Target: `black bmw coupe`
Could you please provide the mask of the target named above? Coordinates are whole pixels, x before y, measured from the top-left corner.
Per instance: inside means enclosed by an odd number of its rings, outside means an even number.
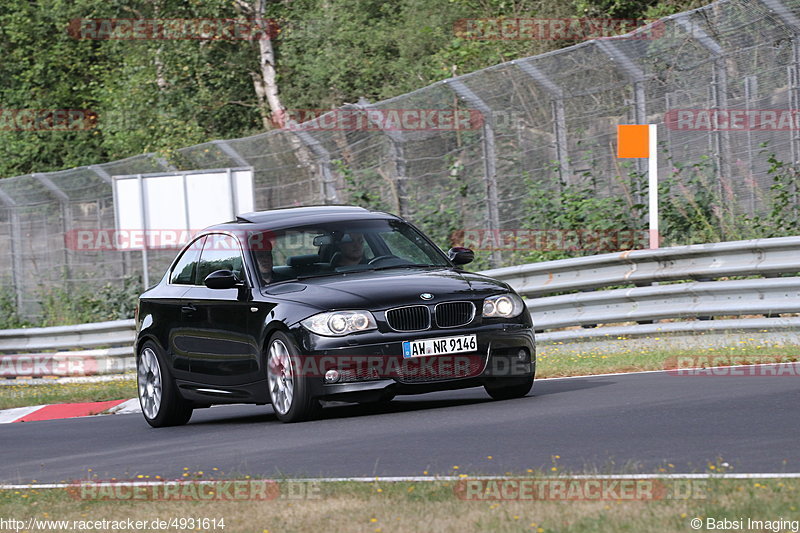
[[[232,222],[213,226],[201,232],[179,253],[159,283],[140,296],[136,316],[136,346],[139,399],[146,422],[155,427],[186,424],[194,409],[229,403],[271,404],[278,419],[284,422],[304,421],[318,414],[323,400],[358,402],[386,402],[398,395],[483,386],[494,400],[525,396],[532,388],[535,371],[535,349],[531,317],[521,298],[505,283],[460,268],[474,259],[472,250],[454,247],[446,254],[415,227],[398,216],[356,207],[321,206],[272,210],[242,215]]]

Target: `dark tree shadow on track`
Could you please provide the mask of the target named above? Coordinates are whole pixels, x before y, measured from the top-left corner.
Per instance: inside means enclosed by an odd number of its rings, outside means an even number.
[[[581,379],[536,381],[532,392],[523,398],[499,401],[492,400],[480,389],[465,389],[461,391],[449,391],[416,396],[417,395],[398,396],[394,401],[363,404],[336,402],[326,406],[316,420],[325,421],[385,414],[413,412],[452,408],[483,404],[493,404],[500,406],[514,402],[535,402],[536,397],[542,397],[561,393],[595,388],[613,384],[615,380],[606,378],[590,379]],[[207,420],[191,419],[190,426],[235,424],[278,423],[277,419],[269,406],[261,406],[267,411],[251,415],[224,417],[224,410],[220,417]],[[452,398],[439,398],[430,396],[454,393],[469,393],[470,397]]]
[[[535,396],[542,396],[574,391],[590,389],[606,386],[613,385],[615,380],[608,378],[586,378],[584,379],[572,379],[544,380],[536,381],[532,393]]]

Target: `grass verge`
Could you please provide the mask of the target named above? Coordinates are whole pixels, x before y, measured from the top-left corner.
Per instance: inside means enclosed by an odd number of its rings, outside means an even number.
[[[195,527],[174,528],[170,531],[279,532],[305,532],[310,531],[379,533],[429,531],[459,533],[475,531],[511,532],[552,532],[585,533],[615,531],[668,532],[707,531],[707,521],[797,520],[799,479],[712,479],[705,482],[702,498],[627,501],[619,500],[591,501],[479,501],[463,499],[456,494],[454,481],[305,483],[308,490],[283,491],[287,482],[281,483],[281,493],[276,499],[265,501],[83,501],[68,494],[65,489],[0,490],[0,517],[27,520],[34,517],[40,520],[114,520],[195,519]],[[197,519],[224,519],[224,529],[198,526]],[[58,531],[71,529],[61,526],[48,529],[40,524],[40,531]],[[701,519],[702,528],[691,528],[691,519]],[[753,529],[745,526],[724,529],[744,530]],[[762,527],[754,530],[774,530]]]
[[[537,378],[573,376],[606,373],[662,370],[673,367],[669,365],[679,359],[696,362],[698,366],[726,366],[730,364],[748,364],[796,361],[800,360],[800,346],[761,342],[754,339],[750,341],[741,341],[729,346],[691,349],[671,350],[658,348],[648,349],[627,349],[612,353],[605,352],[599,349],[576,349],[575,345],[562,349],[557,345],[548,346],[537,358]],[[661,339],[655,338],[656,343]]]
[[[27,380],[14,380],[14,384],[7,384],[0,386],[0,409],[4,409],[45,404],[89,402],[134,398],[136,394],[136,383],[135,378],[131,377],[117,380],[98,382],[66,383],[53,383],[32,385],[24,382]]]

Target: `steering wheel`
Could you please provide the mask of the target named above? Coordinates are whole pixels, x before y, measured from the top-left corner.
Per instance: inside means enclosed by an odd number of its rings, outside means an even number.
[[[372,265],[382,261],[392,259],[400,259],[400,258],[392,254],[386,254],[388,255],[377,256],[368,261],[368,265]]]

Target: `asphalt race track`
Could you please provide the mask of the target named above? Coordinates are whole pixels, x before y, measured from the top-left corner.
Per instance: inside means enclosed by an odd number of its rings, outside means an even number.
[[[553,455],[558,455],[559,472],[596,468],[603,473],[651,473],[672,462],[671,472],[705,472],[709,462],[727,461],[735,472],[800,472],[800,425],[797,412],[800,401],[800,380],[796,376],[754,377],[674,376],[665,372],[538,381],[528,398],[494,402],[480,389],[402,397],[385,406],[339,405],[327,407],[323,419],[289,426],[276,421],[270,406],[226,406],[197,411],[188,426],[152,430],[138,414],[0,425],[0,483],[15,483],[72,481],[94,475],[99,479],[128,479],[142,473],[177,479],[186,467],[213,475],[215,466],[224,475],[321,477],[433,475],[525,473],[527,468],[551,469]]]

